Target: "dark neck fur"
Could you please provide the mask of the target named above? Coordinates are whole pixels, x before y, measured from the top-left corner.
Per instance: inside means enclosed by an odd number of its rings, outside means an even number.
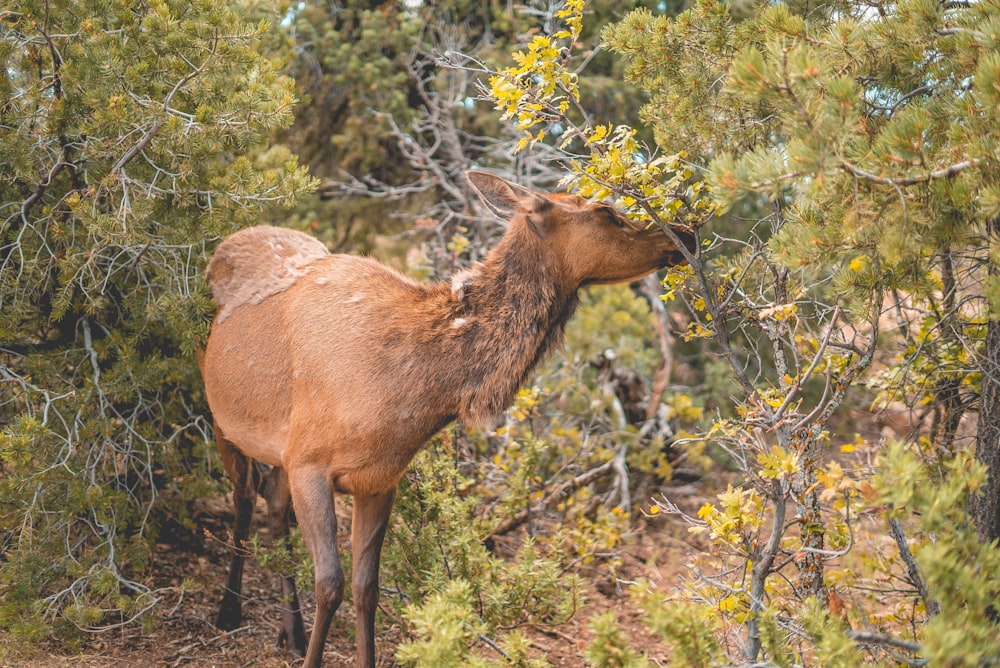
[[[531,232],[522,227],[519,233],[509,234],[478,267],[458,275],[452,289],[457,301],[455,317],[465,319],[469,330],[461,336],[461,350],[466,367],[459,399],[459,418],[468,423],[482,423],[496,416],[511,404],[518,389],[543,358],[561,343],[566,324],[577,306],[577,286],[565,285],[552,256]]]

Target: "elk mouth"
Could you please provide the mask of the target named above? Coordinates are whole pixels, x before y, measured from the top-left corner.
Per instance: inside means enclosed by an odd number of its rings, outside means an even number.
[[[692,257],[697,251],[698,243],[694,233],[690,228],[678,226],[671,226],[671,230],[674,234],[683,244]],[[675,248],[671,248],[664,253],[661,257],[659,267],[663,268],[680,264],[685,264],[687,260],[682,250]]]
[[[653,273],[658,269],[667,266],[667,264],[659,264],[655,266],[651,266],[648,270],[631,274],[608,277],[598,277],[586,279],[580,286],[583,287],[593,285],[626,284],[638,281]]]
[[[682,264],[686,264],[687,261],[683,253],[679,250],[670,250],[665,253],[661,257],[658,264],[658,268],[664,268]]]

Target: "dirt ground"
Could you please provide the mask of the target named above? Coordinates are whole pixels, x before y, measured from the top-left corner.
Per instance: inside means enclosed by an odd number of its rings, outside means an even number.
[[[197,523],[217,539],[199,540],[191,535],[168,538],[157,547],[153,585],[162,589],[159,618],[151,628],[129,627],[93,634],[83,647],[71,652],[54,646],[36,646],[0,637],[0,666],[50,668],[61,666],[142,668],[147,667],[242,667],[281,668],[299,665],[300,661],[275,645],[279,633],[278,576],[250,560],[245,566],[243,626],[227,633],[218,630],[212,625],[228,568],[228,549],[224,542],[232,516],[228,500],[219,498],[200,505],[196,513]],[[650,658],[665,663],[666,651],[659,639],[650,635],[627,592],[629,582],[642,577],[669,587],[697,551],[683,524],[673,517],[640,518],[622,548],[623,563],[616,578],[588,579],[577,612],[567,623],[554,627],[525,629],[535,655],[547,659],[555,668],[578,668],[586,664],[583,651],[593,636],[588,627],[590,618],[609,609],[617,610],[624,630],[636,648],[645,651]],[[346,601],[338,612],[326,644],[324,665],[338,668],[354,666],[354,611]],[[378,667],[395,666],[395,647],[404,640],[404,621],[393,617],[384,606],[376,624]],[[692,513],[708,499],[687,486],[669,494],[687,512]],[[301,594],[308,632],[315,604],[307,591]],[[260,504],[254,526],[265,534],[262,508]],[[480,652],[488,657],[491,651],[484,643]],[[340,521],[341,531],[349,524]],[[339,537],[346,544],[346,534]]]

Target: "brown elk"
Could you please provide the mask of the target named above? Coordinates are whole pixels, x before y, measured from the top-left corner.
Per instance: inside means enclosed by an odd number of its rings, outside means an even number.
[[[304,665],[319,666],[332,617],[343,599],[344,579],[338,553],[334,492],[354,495],[351,536],[358,667],[375,666],[374,631],[380,552],[397,485],[409,462],[428,439],[452,420],[482,424],[508,407],[533,368],[559,341],[577,302],[578,288],[588,284],[630,281],[683,260],[683,254],[662,229],[641,227],[608,206],[570,194],[540,194],[484,172],[471,171],[467,178],[490,209],[510,221],[504,238],[482,263],[455,275],[450,283],[420,284],[369,258],[330,254],[320,242],[302,233],[274,227],[253,227],[230,236],[218,248],[207,271],[218,309],[203,360],[203,374],[220,450],[234,489],[236,547],[217,625],[228,630],[240,623],[239,591],[244,561],[238,546],[246,539],[256,490],[267,496],[272,531],[279,540],[288,534],[289,498],[315,567],[316,616]],[[293,579],[284,575],[285,612],[279,641],[300,655],[306,645]],[[691,247],[692,234],[678,229],[672,237]],[[275,467],[265,478],[250,459]]]

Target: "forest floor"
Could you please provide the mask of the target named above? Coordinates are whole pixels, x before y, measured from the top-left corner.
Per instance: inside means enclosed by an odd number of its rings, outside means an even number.
[[[277,575],[248,559],[244,579],[243,625],[234,631],[221,632],[212,625],[228,568],[228,548],[221,538],[207,541],[189,533],[158,544],[152,584],[161,590],[160,614],[150,629],[134,625],[90,635],[85,644],[72,650],[55,646],[37,646],[0,637],[0,666],[50,668],[59,666],[104,667],[240,667],[285,668],[301,663],[276,645],[279,629],[279,584]],[[555,668],[577,668],[586,665],[583,652],[593,635],[588,626],[592,616],[615,608],[623,631],[636,649],[665,664],[667,647],[640,620],[641,612],[629,597],[628,583],[642,577],[669,589],[678,583],[687,563],[698,554],[697,540],[677,517],[660,517],[639,519],[621,547],[622,564],[614,579],[606,573],[599,577],[585,577],[577,612],[563,625],[525,629],[535,656],[543,657]],[[346,600],[337,614],[325,647],[324,666],[340,667],[354,666],[354,610]],[[395,647],[404,640],[405,621],[392,616],[384,605],[376,623],[378,667],[395,666]],[[194,519],[209,536],[226,537],[232,516],[228,499],[218,498],[198,505]],[[693,514],[709,499],[707,492],[689,485],[667,492],[685,513]],[[308,631],[314,609],[310,592],[301,592]],[[263,502],[259,502],[254,525],[264,534]],[[342,546],[348,544],[349,522],[340,522]],[[484,643],[481,654],[488,657],[492,651]]]

